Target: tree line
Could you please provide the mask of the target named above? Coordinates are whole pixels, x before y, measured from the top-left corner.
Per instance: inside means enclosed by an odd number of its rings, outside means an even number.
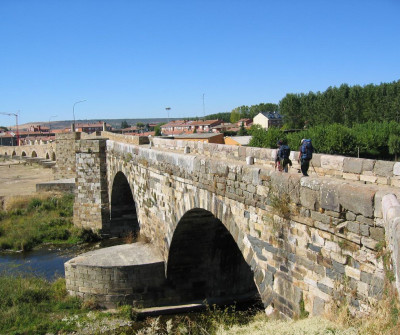
[[[284,118],[285,125],[289,128],[295,129],[326,124],[338,123],[346,126],[373,121],[400,121],[400,80],[389,83],[382,83],[378,85],[371,84],[364,86],[357,85],[353,86],[343,84],[339,87],[330,87],[323,92],[314,92],[295,94],[291,93],[286,95],[279,103],[279,109]]]
[[[251,130],[252,139],[249,145],[255,147],[276,148],[278,140],[282,139],[287,141],[292,150],[298,150],[302,138],[311,138],[316,153],[336,154],[341,155],[364,158],[385,159],[393,159],[397,160],[397,156],[400,152],[400,124],[394,121],[386,122],[369,121],[361,124],[355,124],[351,127],[340,124],[320,125],[312,127],[296,132],[288,132],[284,130],[276,128],[271,128],[267,131],[258,126],[253,126]]]

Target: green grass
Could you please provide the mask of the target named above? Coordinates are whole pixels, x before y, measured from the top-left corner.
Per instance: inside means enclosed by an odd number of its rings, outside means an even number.
[[[69,331],[75,329],[75,324],[70,322],[66,322],[65,318],[71,315],[84,313],[86,312],[79,299],[67,296],[64,279],[59,279],[51,283],[43,279],[35,277],[28,277],[0,276],[0,334],[44,334],[48,332],[58,332],[60,329]]]
[[[61,196],[40,196],[28,198],[17,198],[9,203],[7,211],[0,212],[0,249],[7,250],[7,249],[28,251],[36,246],[47,243],[56,244],[74,244],[85,241],[88,234],[84,231],[73,226],[72,220],[74,195],[68,194]]]

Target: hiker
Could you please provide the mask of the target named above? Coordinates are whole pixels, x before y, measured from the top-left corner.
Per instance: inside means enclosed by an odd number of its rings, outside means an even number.
[[[278,171],[282,171],[281,168],[280,160],[279,156],[279,152],[280,148],[283,143],[282,140],[278,140],[277,144],[277,148],[275,160],[275,171],[278,167]]]
[[[312,160],[313,149],[314,151],[311,141],[311,139],[302,139],[301,141],[301,145],[299,149],[299,155],[298,160],[301,166],[301,171],[303,174],[303,176],[308,176],[308,170],[309,168],[311,158]]]
[[[289,157],[290,155],[290,149],[288,145],[287,144],[286,140],[282,141],[283,140],[279,140],[278,145],[278,149],[276,161],[277,159],[279,162],[280,167],[280,171],[288,172],[288,165],[292,166],[292,162]]]

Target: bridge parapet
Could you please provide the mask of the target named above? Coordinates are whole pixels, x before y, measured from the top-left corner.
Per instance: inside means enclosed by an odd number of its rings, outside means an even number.
[[[400,187],[400,163],[396,162],[366,159],[324,154],[314,154],[310,170],[311,174],[315,173],[321,176],[331,176],[342,179],[361,182],[367,184],[388,185],[396,187]],[[248,156],[254,157],[255,164],[266,165],[273,167],[276,154],[276,149],[272,149],[216,144],[212,144],[200,142],[155,138],[151,139],[155,148],[173,150],[180,152],[184,152],[186,148],[190,148],[191,153],[219,159],[225,159],[245,161]],[[290,156],[293,163],[292,172],[300,169],[297,159],[299,154],[299,151],[292,151]]]

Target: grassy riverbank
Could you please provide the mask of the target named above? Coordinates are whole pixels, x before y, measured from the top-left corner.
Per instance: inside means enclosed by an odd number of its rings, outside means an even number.
[[[326,318],[308,318],[299,320],[285,321],[269,318],[262,312],[241,312],[230,309],[222,309],[211,307],[203,313],[171,316],[147,319],[143,321],[137,321],[136,317],[132,314],[130,306],[121,306],[117,311],[112,313],[98,309],[92,301],[85,302],[67,295],[64,278],[51,282],[35,277],[22,277],[0,276],[0,334],[36,334],[78,334],[161,335],[246,335],[353,335],[375,334],[390,335],[399,334],[398,320],[393,317],[393,297],[384,298],[379,304],[375,306],[370,315],[361,318],[350,316],[344,305]]]
[[[72,225],[73,205],[73,195],[69,194],[59,195],[48,195],[22,196],[9,198],[6,203],[6,210],[0,212],[0,249],[7,250],[21,250],[25,251],[30,250],[36,246],[47,243],[58,244],[74,244],[91,239],[87,232],[76,228]]]

